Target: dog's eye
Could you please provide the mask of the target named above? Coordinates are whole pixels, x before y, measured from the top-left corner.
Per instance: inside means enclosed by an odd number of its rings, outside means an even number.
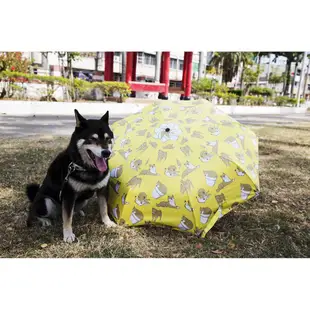
[[[97,143],[98,142],[98,138],[92,136],[91,138],[90,136],[90,141],[93,142]]]

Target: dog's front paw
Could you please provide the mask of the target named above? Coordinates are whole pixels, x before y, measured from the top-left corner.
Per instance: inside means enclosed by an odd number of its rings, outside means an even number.
[[[42,228],[43,227],[51,226],[52,224],[51,220],[47,218],[41,218],[39,217],[38,219],[41,224]]]
[[[117,225],[107,217],[107,218],[102,219],[103,224],[108,228],[116,227]]]
[[[64,230],[63,234],[63,238],[64,242],[71,243],[75,241],[75,234],[71,231],[66,231]]]
[[[81,217],[85,217],[85,214],[83,210],[81,210],[80,209],[79,214]]]

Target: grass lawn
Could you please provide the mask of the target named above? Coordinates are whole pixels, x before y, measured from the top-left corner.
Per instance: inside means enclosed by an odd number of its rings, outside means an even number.
[[[263,257],[267,258],[278,257],[310,257],[310,126],[302,126],[298,127],[251,127],[260,136],[260,170],[261,196],[257,199],[238,207],[218,221],[204,239],[182,232],[174,231],[169,228],[151,227],[129,228],[119,227],[107,230],[100,223],[96,204],[91,205],[87,210],[84,219],[78,216],[74,217],[74,232],[79,239],[79,243],[65,244],[62,240],[61,222],[52,227],[41,228],[36,226],[32,228],[26,228],[27,203],[23,188],[29,182],[41,182],[44,176],[49,163],[60,150],[66,146],[68,139],[43,137],[35,139],[1,139],[0,176],[0,257],[172,257]]]

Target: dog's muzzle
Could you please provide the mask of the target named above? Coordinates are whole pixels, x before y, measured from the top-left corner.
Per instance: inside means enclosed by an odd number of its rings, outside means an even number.
[[[101,155],[103,158],[108,159],[111,155],[111,151],[107,149],[103,149],[105,150],[102,150]]]

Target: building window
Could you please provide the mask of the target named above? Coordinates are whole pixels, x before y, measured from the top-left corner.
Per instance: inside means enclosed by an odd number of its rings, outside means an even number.
[[[81,57],[90,58],[95,58],[96,56],[96,52],[81,52],[80,55]]]
[[[144,54],[144,64],[149,65],[155,65],[156,63],[156,59],[155,55],[148,54]]]
[[[176,87],[181,87],[182,86],[182,82],[180,81],[176,81]]]
[[[144,63],[143,62],[143,53],[142,52],[138,52],[137,57],[137,62],[140,64]]]
[[[114,52],[114,56],[120,57],[120,52]]]
[[[177,69],[177,59],[171,58],[170,61],[170,68],[173,69]]]
[[[198,72],[199,70],[199,63],[197,63],[193,62],[192,66],[193,68],[193,72]]]
[[[179,70],[183,70],[183,60],[180,60],[179,63]]]

